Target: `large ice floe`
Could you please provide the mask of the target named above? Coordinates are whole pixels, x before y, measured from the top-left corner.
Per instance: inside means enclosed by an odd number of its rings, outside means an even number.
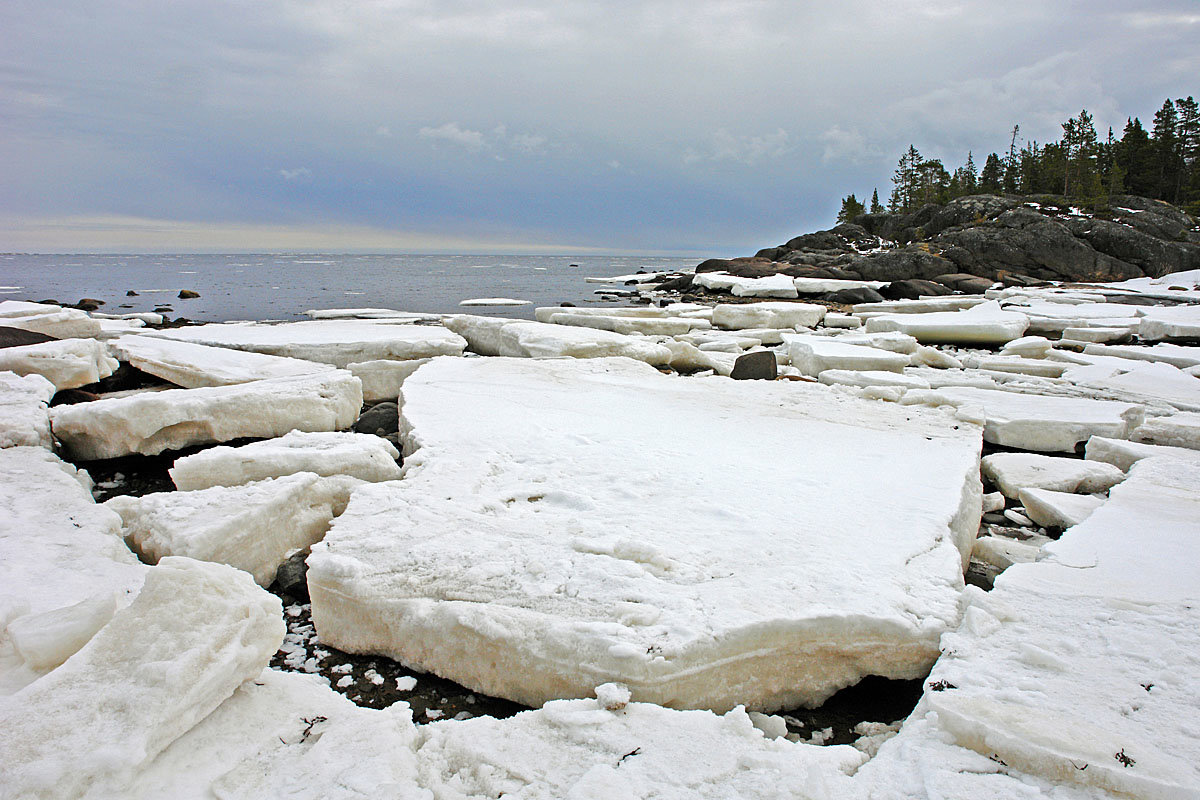
[[[53,443],[50,431],[48,405],[56,390],[52,383],[40,375],[19,376],[9,371],[0,371],[0,448],[19,446],[38,446],[50,448]]]
[[[312,374],[333,369],[329,364],[210,346],[150,336],[135,335],[121,337],[108,343],[109,350],[120,359],[143,371],[185,388],[196,388],[231,385],[262,379]]]
[[[322,476],[343,475],[370,482],[399,479],[402,473],[396,461],[400,454],[391,443],[379,436],[346,432],[312,432],[293,431],[279,438],[252,443],[238,447],[213,447],[177,460],[170,470],[170,476],[178,489],[188,491],[218,486],[234,486],[268,478],[280,477],[300,472],[310,472]]]
[[[99,336],[102,330],[101,322],[91,318],[85,311],[46,304],[21,301],[0,301],[0,326],[17,328],[44,334],[58,339],[77,338],[89,338]]]
[[[51,409],[51,426],[54,434],[76,460],[110,458],[134,453],[151,454],[195,444],[222,442],[241,437],[266,438],[280,436],[294,429],[305,431],[334,431],[350,427],[362,407],[361,381],[342,369],[294,377],[255,381],[231,386],[173,390],[107,399]]]
[[[1003,344],[1023,336],[1030,320],[1024,313],[1002,310],[998,302],[986,302],[961,311],[944,311],[924,313],[895,313],[869,317],[866,322],[867,333],[898,331],[913,336],[923,344]]]
[[[145,334],[173,340],[325,363],[344,369],[351,363],[385,359],[402,360],[461,354],[466,344],[462,338],[439,325],[398,324],[391,320],[329,319],[277,324],[248,322],[213,324],[150,332]]]
[[[938,636],[956,622],[963,569],[981,515],[980,428],[945,414],[858,400],[817,385],[677,379],[626,359],[540,360],[436,359],[405,381],[401,411],[407,458],[405,480],[362,486],[308,562],[313,617],[322,640],[349,651],[383,653],[485,692],[536,705],[551,699],[588,696],[597,684],[620,680],[637,699],[671,706],[728,709],[740,703],[759,709],[817,703],[866,675],[921,676],[936,657]]]
[[[111,375],[118,365],[117,360],[109,356],[104,344],[94,339],[65,339],[30,345],[0,349],[0,370],[8,370],[21,375],[39,374],[51,381],[58,390],[88,385]]]
[[[472,351],[481,355],[495,356],[545,358],[552,357],[594,358],[613,356],[622,356],[652,364],[667,364],[671,359],[671,351],[665,346],[647,340],[610,331],[530,321],[483,317],[470,315],[455,315],[445,318],[446,327],[463,336]]]
[[[59,668],[7,698],[0,698],[0,766],[4,773],[0,792],[6,798],[123,798],[134,777],[158,753],[218,707],[244,681],[257,675],[281,642],[285,632],[279,600],[257,588],[246,574],[225,566],[173,558],[148,571],[139,595]]]

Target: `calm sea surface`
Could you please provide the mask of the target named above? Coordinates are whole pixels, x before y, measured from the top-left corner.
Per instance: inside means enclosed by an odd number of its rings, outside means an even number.
[[[697,258],[601,256],[360,255],[297,254],[151,255],[8,255],[0,255],[0,300],[53,300],[72,304],[85,297],[105,300],[104,313],[150,311],[158,304],[171,305],[176,315],[207,322],[248,319],[300,320],[307,309],[375,307],[417,312],[486,314],[531,319],[534,307],[570,301],[578,305],[627,305],[598,300],[602,285],[585,282],[584,278],[694,267]],[[497,297],[532,301],[532,306],[460,308],[460,300]],[[199,299],[180,300],[175,296],[184,288],[200,293]],[[139,295],[125,296],[130,289]]]

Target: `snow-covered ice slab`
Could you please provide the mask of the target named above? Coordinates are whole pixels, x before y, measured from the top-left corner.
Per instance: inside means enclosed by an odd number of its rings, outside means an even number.
[[[77,309],[63,308],[58,306],[20,301],[0,301],[0,326],[18,328],[45,334],[59,339],[74,338],[89,338],[98,336],[102,329],[100,321],[91,318],[87,313]]]
[[[122,336],[108,343],[111,352],[120,359],[143,371],[185,388],[197,388],[233,385],[261,379],[296,376],[328,371],[335,368],[328,364],[243,351],[148,336]]]
[[[851,308],[853,315],[910,314],[959,311],[971,308],[988,302],[986,298],[977,295],[961,296],[926,297],[916,300],[900,300],[855,304]]]
[[[276,324],[250,323],[222,323],[150,332],[144,334],[174,340],[326,363],[343,369],[350,363],[381,359],[402,360],[461,354],[466,345],[462,338],[439,325],[398,324],[390,320],[362,320],[332,319]]]
[[[911,388],[924,389],[930,388],[929,382],[919,377],[904,375],[896,372],[877,370],[858,371],[854,370],[827,369],[819,372],[819,381],[824,384],[831,385],[837,384],[861,387],[876,386],[895,386],[907,389]]]
[[[468,315],[455,315],[445,318],[446,327],[466,338],[471,350],[482,355],[533,358],[568,357],[585,359],[612,356],[622,356],[652,364],[667,364],[671,359],[670,349],[646,340],[609,331],[521,320],[491,318]]]
[[[1085,345],[1084,355],[1114,356],[1127,359],[1163,362],[1182,369],[1200,365],[1200,347],[1163,343],[1152,346],[1116,345],[1090,344]]]
[[[1200,339],[1200,305],[1185,305],[1183,306],[1145,308],[1144,316],[1140,321],[1138,331],[1139,337],[1144,340],[1153,341],[1169,339]]]
[[[918,404],[981,408],[986,418],[984,438],[991,443],[1028,450],[1073,452],[1078,444],[1095,435],[1126,439],[1143,419],[1144,408],[1139,404],[1066,397],[1055,397],[970,387],[949,386],[931,390],[909,390],[901,401],[906,405]]]
[[[305,315],[314,320],[380,319],[395,322],[436,322],[440,319],[440,315],[415,312],[410,312],[381,308],[339,308],[337,309],[324,309],[318,310],[312,309],[305,311]]]
[[[156,757],[136,778],[124,796],[132,800],[212,800],[262,800],[266,798],[291,798],[309,800],[363,800],[368,797],[394,800],[429,800],[430,794],[419,788],[416,752],[418,733],[408,705],[402,701],[382,710],[358,707],[317,676],[266,670],[243,684],[211,714]]]
[[[805,375],[816,376],[826,370],[887,371],[899,373],[911,363],[907,355],[864,345],[846,344],[839,341],[835,337],[798,334],[790,334],[783,336],[791,363]]]
[[[362,381],[363,389],[363,398],[365,403],[372,404],[385,401],[394,402],[398,396],[404,380],[429,359],[412,359],[404,361],[376,360],[351,363],[346,368]]]
[[[482,717],[460,722],[441,722],[422,726],[419,756],[423,783],[438,797],[473,798],[519,797],[540,798],[653,798],[657,800],[846,797],[853,784],[849,776],[865,759],[865,755],[849,745],[822,747],[769,737],[753,725],[752,717],[739,707],[721,716],[705,711],[676,711],[638,702],[608,711],[597,700],[552,701],[539,710],[524,712],[506,720]]]
[[[1031,488],[1087,494],[1104,492],[1125,479],[1124,471],[1109,464],[1091,461],[1029,453],[996,453],[983,457],[982,462],[982,474],[996,485],[1006,497],[1017,498],[1021,489]]]
[[[459,302],[459,306],[499,307],[532,305],[532,301],[512,298],[491,297],[489,298],[475,298],[463,300]]]
[[[1002,310],[997,302],[991,301],[961,311],[939,312],[874,316],[867,320],[866,329],[868,333],[898,331],[913,336],[923,344],[1003,344],[1023,336],[1030,320],[1022,313]]]
[[[653,317],[611,316],[592,314],[576,314],[570,309],[564,309],[553,314],[543,315],[539,314],[540,321],[552,324],[574,326],[610,331],[621,334],[665,335],[671,336],[685,334],[694,329],[707,329],[711,327],[710,323],[704,320],[678,317]]]
[[[260,589],[244,574],[225,566],[172,558],[148,571],[140,594],[63,665],[0,703],[0,763],[3,767],[5,797],[121,798],[139,770],[164,749],[219,706],[242,682],[261,673],[286,633],[279,600]]]
[[[792,279],[798,294],[822,294],[834,292],[844,289],[857,288],[864,288],[879,289],[889,284],[887,281],[875,281],[797,277]]]
[[[121,516],[126,542],[148,563],[156,563],[170,555],[226,564],[250,573],[260,586],[270,586],[280,565],[294,552],[308,548],[324,536],[333,518],[344,509],[350,493],[361,481],[343,476],[323,478],[313,473],[303,472],[232,487],[220,486],[194,491],[157,493],[136,497],[119,495],[104,504]]]
[[[1090,367],[1072,367],[1063,374],[1064,378],[1080,386],[1120,393],[1123,397],[1149,402],[1160,401],[1183,410],[1200,410],[1200,380],[1176,367],[1160,362],[1144,362],[1100,356],[1106,363]],[[1116,362],[1125,362],[1117,366],[1112,366]]]
[[[362,405],[361,382],[347,371],[337,370],[310,375],[257,381],[225,387],[171,390],[51,408],[51,426],[54,434],[77,460],[109,458],[136,453],[149,455],[194,444],[222,442],[241,437],[272,438],[293,431],[330,431],[348,428],[357,417]]]
[[[1045,549],[1049,556],[1035,564],[1016,564],[999,577],[992,593],[971,591],[963,627],[943,639],[945,654],[931,674],[931,684],[948,688],[928,692],[913,717],[933,710],[942,738],[1045,780],[1151,800],[1200,797],[1200,740],[1195,735],[1195,720],[1200,711],[1200,604],[1200,585],[1194,567],[1200,555],[1195,519],[1200,515],[1200,466],[1165,458],[1145,460],[1133,467],[1129,480],[1113,489],[1108,502]],[[883,749],[905,738],[904,731]]]
[[[1020,490],[1019,497],[1027,516],[1037,524],[1046,527],[1066,528],[1079,524],[1104,503],[1104,499],[1093,495],[1030,488]]]
[[[12,372],[0,371],[0,448],[20,446],[38,446],[46,448],[52,447],[53,441],[50,433],[48,404],[56,390],[52,383],[40,375],[19,376]]]
[[[322,476],[346,475],[363,481],[374,482],[401,478],[401,468],[395,463],[400,454],[390,442],[375,435],[346,432],[311,432],[293,431],[282,437],[235,447],[222,446],[210,448],[176,460],[169,472],[177,488],[186,492],[218,486],[233,486],[307,471]]]
[[[937,636],[955,621],[963,571],[980,516],[979,429],[945,415],[858,400],[815,384],[678,379],[625,359],[537,361],[494,359],[436,359],[405,383],[402,414],[408,457],[405,480],[360,487],[308,562],[314,619],[323,641],[349,651],[383,653],[482,691],[535,705],[554,698],[588,696],[598,683],[628,683],[636,698],[671,706],[728,709],[739,703],[766,709],[819,702],[867,674],[919,677],[937,655]],[[713,458],[696,458],[715,442],[737,442]]]
[[[797,297],[798,293],[792,277],[782,274],[759,278],[742,278],[719,272],[695,274],[693,285],[716,291],[727,291],[736,296],[793,299]]]
[[[806,303],[762,302],[741,304],[718,304],[712,310],[712,324],[716,327],[728,330],[734,330],[754,328],[781,328],[814,327],[824,319],[826,312],[825,306]]]
[[[1132,432],[1129,438],[1135,441],[1150,444],[1200,450],[1200,413],[1185,412],[1167,416],[1148,418]]]
[[[992,356],[967,356],[962,359],[963,366],[970,369],[980,369],[1029,375],[1040,377],[1059,378],[1069,369],[1069,364],[1061,362],[1015,356],[999,355]]]
[[[112,374],[118,365],[117,361],[109,356],[104,345],[95,339],[65,339],[37,344],[0,349],[0,370],[6,370],[21,375],[39,374],[51,381],[58,390],[88,385]]]
[[[93,502],[88,478],[41,447],[11,447],[0,450],[0,695],[6,694],[56,666],[78,649],[121,606],[127,604],[142,582],[146,567],[139,563],[120,538],[120,517]]]
[[[1184,448],[1155,445],[1096,436],[1089,439],[1085,448],[1085,458],[1090,461],[1098,461],[1113,465],[1124,471],[1128,471],[1135,463],[1145,458],[1157,456],[1167,456],[1178,459],[1200,463],[1200,451]]]

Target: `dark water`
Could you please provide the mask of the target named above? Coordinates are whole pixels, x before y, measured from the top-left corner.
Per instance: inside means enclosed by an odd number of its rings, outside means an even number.
[[[306,254],[149,255],[38,255],[0,254],[0,300],[53,300],[72,304],[85,297],[106,301],[103,312],[151,311],[158,304],[171,305],[175,314],[202,321],[246,319],[300,319],[306,310],[352,307],[377,307],[429,313],[478,313],[532,319],[532,308],[569,301],[579,305],[603,302],[596,292],[606,287],[585,282],[584,278],[694,267],[696,258],[617,256],[348,255]],[[533,301],[531,306],[466,308],[457,305],[464,299],[499,297]],[[199,292],[199,299],[180,300],[176,297],[181,288]],[[137,291],[138,296],[126,297],[127,290]]]

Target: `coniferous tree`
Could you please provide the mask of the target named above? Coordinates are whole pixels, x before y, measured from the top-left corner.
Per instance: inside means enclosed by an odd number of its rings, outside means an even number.
[[[1005,193],[1016,194],[1021,188],[1019,179],[1020,175],[1017,146],[1017,140],[1019,136],[1019,125],[1014,125],[1011,136],[1009,150],[1004,160],[1003,186]]]
[[[875,214],[884,212],[884,208],[879,200],[877,187],[875,188],[870,202],[869,213]]]
[[[1175,190],[1176,202],[1188,203],[1189,201],[1200,200],[1200,196],[1193,196],[1192,186],[1200,177],[1197,172],[1200,168],[1200,105],[1192,96],[1176,100],[1178,150],[1179,154],[1177,170],[1177,178]]]
[[[1152,196],[1155,188],[1155,177],[1152,144],[1147,133],[1137,117],[1127,121],[1122,137],[1116,145],[1116,162],[1125,172],[1124,181],[1127,193],[1142,196]]]
[[[842,200],[842,205],[837,217],[837,223],[848,223],[864,213],[864,206],[853,193]]]
[[[999,194],[1002,189],[1002,168],[998,154],[992,152],[987,158],[983,169],[980,174],[979,184],[981,192],[992,194]]]
[[[892,211],[907,211],[913,208],[916,201],[916,194],[918,178],[918,169],[923,159],[912,144],[901,157],[893,177],[894,189],[890,206]]]
[[[1155,198],[1174,201],[1173,192],[1176,185],[1176,175],[1178,156],[1177,150],[1178,140],[1177,132],[1178,118],[1174,105],[1171,100],[1167,99],[1160,110],[1155,114],[1153,130],[1151,135],[1156,173]]]

